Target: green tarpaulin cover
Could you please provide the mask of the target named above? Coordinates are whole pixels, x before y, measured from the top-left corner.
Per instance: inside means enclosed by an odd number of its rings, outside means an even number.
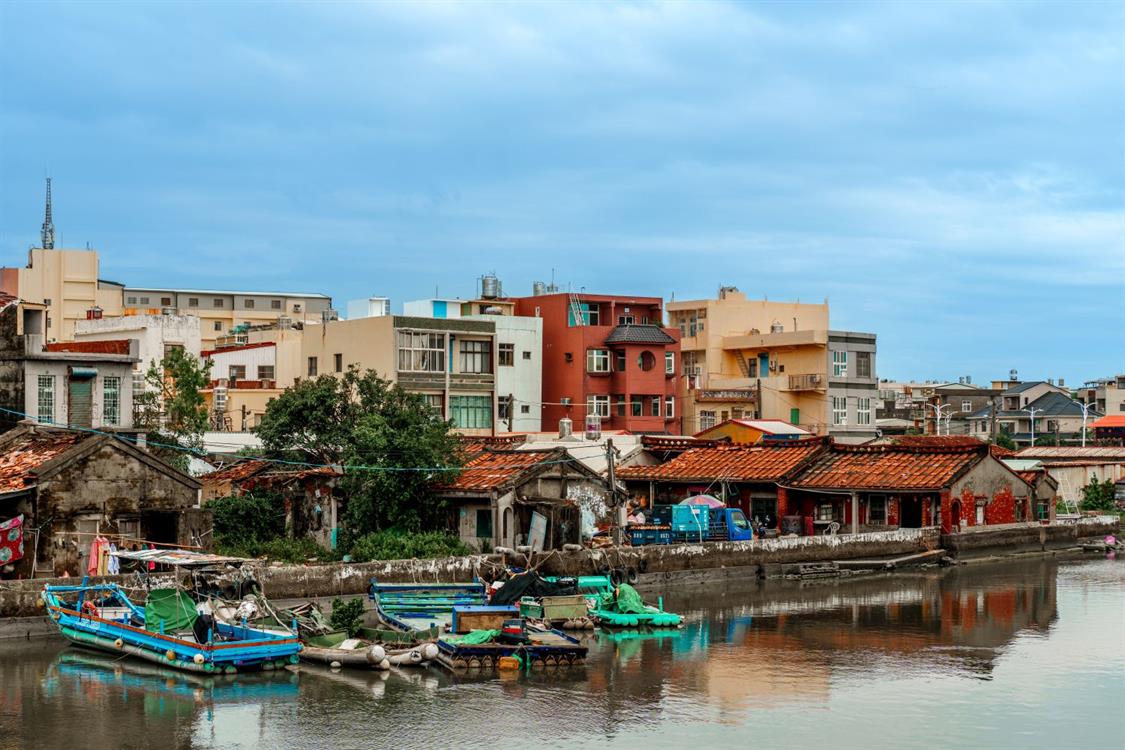
[[[491,642],[496,637],[500,634],[500,630],[475,630],[461,636],[451,636],[443,638],[447,643],[465,645],[479,645]]]
[[[177,589],[158,589],[150,592],[145,605],[145,617],[146,629],[153,632],[160,632],[163,622],[163,632],[168,633],[190,629],[197,617],[196,604],[187,593]]]
[[[621,583],[617,589],[617,595],[614,609],[618,612],[626,614],[643,614],[652,611],[644,603],[641,597],[633,587],[626,583]]]

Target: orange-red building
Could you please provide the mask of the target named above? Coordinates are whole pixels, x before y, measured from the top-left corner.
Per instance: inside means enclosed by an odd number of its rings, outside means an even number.
[[[544,429],[554,428],[564,416],[573,420],[576,429],[581,429],[588,415],[600,416],[602,428],[642,433],[681,434],[681,415],[676,399],[680,367],[680,330],[664,327],[662,298],[558,293],[515,299],[517,315],[541,317],[543,321],[542,413]]]

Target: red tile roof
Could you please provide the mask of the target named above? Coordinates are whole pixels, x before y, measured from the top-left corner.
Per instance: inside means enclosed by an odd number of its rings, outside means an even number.
[[[6,309],[11,305],[18,303],[20,301],[18,297],[12,295],[5,292],[0,292],[0,310]]]
[[[234,464],[228,467],[207,473],[199,478],[204,484],[212,484],[218,482],[234,482],[248,478],[271,467],[272,463],[266,460],[254,459],[247,459]]]
[[[1041,476],[1045,475],[1045,470],[1019,470],[1013,472],[1027,483],[1033,485]]]
[[[96,353],[122,355],[128,355],[130,351],[130,342],[127,338],[122,340],[90,341],[81,341],[50,343],[45,346],[45,351],[56,352],[89,353]]]
[[[903,435],[890,438],[889,442],[894,445],[911,446],[946,447],[965,446],[981,446],[984,442],[974,437],[962,435]]]
[[[458,476],[452,483],[438,486],[437,489],[448,492],[488,492],[516,483],[518,479],[532,469],[549,461],[563,461],[568,460],[564,449],[513,451],[500,451],[488,449],[469,459]]]
[[[462,454],[466,459],[470,458],[490,449],[503,450],[513,448],[526,442],[528,436],[524,434],[512,434],[500,436],[459,436],[460,445],[459,447]]]
[[[805,468],[790,484],[801,489],[936,490],[948,487],[956,478],[988,454],[984,443],[975,445],[925,446],[880,445],[860,446],[833,445],[831,450],[820,456]]]
[[[705,447],[713,447],[720,445],[721,441],[703,439],[686,436],[641,435],[641,443],[646,449],[664,451],[680,451]]]
[[[690,449],[661,465],[624,467],[616,471],[617,478],[623,480],[660,481],[710,481],[720,479],[735,481],[777,481],[788,475],[824,448],[827,443],[819,438],[793,441],[772,441],[751,446],[741,445],[726,445]]]
[[[231,353],[247,350],[266,347],[275,347],[277,342],[257,342],[201,351],[201,358],[207,358],[216,354]]]
[[[1096,420],[1089,425],[1093,428],[1125,428],[1125,415],[1106,415]]]
[[[0,455],[0,493],[8,493],[26,489],[34,483],[29,481],[33,472],[43,465],[92,436],[87,433],[43,431],[30,431],[4,446]]]

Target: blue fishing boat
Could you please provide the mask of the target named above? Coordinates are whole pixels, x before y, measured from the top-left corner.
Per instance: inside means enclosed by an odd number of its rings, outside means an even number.
[[[516,606],[489,606],[486,588],[482,582],[458,584],[411,584],[381,583],[372,578],[369,593],[377,613],[387,626],[415,636],[433,632],[438,649],[437,663],[452,671],[500,668],[514,659],[522,667],[569,666],[584,664],[587,648],[576,639],[556,629],[538,628],[523,621]]]
[[[73,643],[117,654],[127,654],[165,666],[193,672],[229,674],[248,670],[271,670],[297,663],[301,647],[295,629],[276,625],[265,626],[253,625],[244,620],[233,622],[206,612],[215,610],[208,601],[204,607],[189,589],[175,587],[159,588],[149,591],[143,606],[133,601],[123,588],[114,583],[88,584],[84,578],[80,585],[46,585],[41,595],[48,615],[63,636]],[[194,572],[218,566],[239,566],[245,560],[182,551],[146,550],[116,553],[123,559],[190,569]]]

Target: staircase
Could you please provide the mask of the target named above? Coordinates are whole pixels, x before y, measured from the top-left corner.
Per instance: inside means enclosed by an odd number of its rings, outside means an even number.
[[[748,378],[750,377],[750,371],[748,362],[741,350],[736,350],[735,355],[739,370],[743,377]]]

